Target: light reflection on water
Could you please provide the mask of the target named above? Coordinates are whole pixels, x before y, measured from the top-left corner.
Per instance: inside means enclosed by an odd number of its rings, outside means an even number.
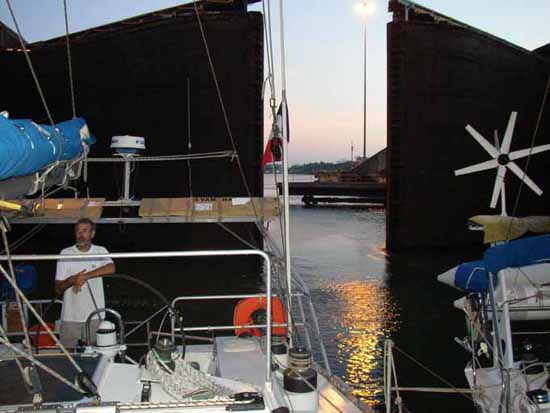
[[[332,370],[348,384],[354,393],[372,407],[380,406],[382,402],[383,384],[383,350],[384,340],[397,329],[399,312],[386,284],[387,276],[385,245],[385,212],[351,207],[336,207],[326,206],[314,208],[304,208],[297,199],[293,199],[290,214],[292,262],[310,289]],[[280,226],[274,222],[269,230],[276,240],[280,238]],[[270,186],[266,185],[266,196],[272,190]]]
[[[341,307],[337,317],[341,331],[336,335],[337,343],[337,357],[339,362],[346,366],[343,378],[353,389],[353,394],[362,398],[372,407],[381,403],[381,398],[383,391],[383,367],[381,362],[383,358],[383,342],[398,327],[398,310],[383,282],[379,281],[357,281],[328,285],[328,289],[340,303]]]

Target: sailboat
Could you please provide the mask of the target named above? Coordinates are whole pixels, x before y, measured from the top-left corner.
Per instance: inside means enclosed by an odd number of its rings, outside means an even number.
[[[550,218],[542,216],[519,217],[507,216],[505,173],[509,169],[520,178],[522,183],[539,195],[543,192],[512,160],[550,150],[550,145],[542,145],[522,150],[509,152],[517,113],[512,111],[502,144],[494,146],[470,125],[465,128],[472,136],[494,159],[458,170],[454,174],[460,175],[497,168],[497,173],[490,204],[494,209],[500,199],[501,211],[500,215],[478,215],[469,219],[470,230],[483,231],[485,243],[490,244],[480,260],[463,263],[439,275],[437,280],[467,294],[453,303],[454,307],[464,313],[468,332],[464,339],[454,339],[470,358],[464,370],[469,388],[459,389],[450,386],[443,388],[400,388],[397,384],[397,374],[394,356],[394,342],[387,340],[385,350],[385,391],[387,411],[393,406],[403,407],[400,391],[405,390],[423,392],[461,393],[471,399],[474,407],[483,413],[512,412],[540,412],[550,410],[550,378],[546,324],[550,318],[550,234]],[[526,237],[534,233],[545,234]],[[397,399],[391,395],[397,391]]]
[[[131,192],[131,166],[145,159],[136,154],[146,146],[140,137],[120,136],[113,138],[112,146],[119,154],[109,161],[124,163],[124,190],[120,200],[88,199],[62,200],[42,197],[37,200],[16,199],[10,202],[21,208],[8,207],[0,223],[6,254],[0,257],[0,274],[17,299],[23,339],[15,343],[2,325],[0,332],[0,412],[30,411],[113,412],[255,411],[283,413],[293,411],[328,412],[356,412],[368,410],[337,377],[332,375],[307,287],[291,267],[288,196],[287,129],[274,122],[272,135],[283,148],[285,200],[282,206],[285,235],[282,253],[261,225],[279,205],[269,206],[265,201],[251,197],[147,199]],[[13,263],[95,258],[164,260],[199,256],[205,262],[222,257],[256,257],[261,263],[264,291],[257,294],[234,294],[167,297],[143,281],[120,275],[126,282],[141,284],[163,303],[162,308],[135,324],[129,332],[125,315],[109,308],[98,308],[88,316],[86,341],[81,348],[69,349],[61,344],[52,325],[43,320],[39,304],[28,299],[18,284]],[[26,254],[11,254],[7,237],[10,225],[20,223],[69,222],[83,212],[96,217],[99,222],[149,223],[164,222],[206,222],[210,220],[234,222],[240,216],[259,223],[267,251],[252,247],[248,249],[147,251],[119,252],[92,255]],[[194,304],[213,300],[237,300],[232,325],[213,325],[207,322],[200,327],[187,327],[178,305],[184,302]],[[115,208],[139,207],[139,217],[101,217],[103,205]],[[138,355],[129,338],[140,329],[148,330],[147,341]],[[89,323],[96,313],[105,317],[95,337],[90,334]],[[37,324],[35,331],[29,331],[27,324],[30,314]],[[286,87],[283,82],[281,105],[284,111],[286,104]],[[161,320],[158,326],[153,322],[157,317]],[[206,332],[208,336],[196,336],[201,332]]]

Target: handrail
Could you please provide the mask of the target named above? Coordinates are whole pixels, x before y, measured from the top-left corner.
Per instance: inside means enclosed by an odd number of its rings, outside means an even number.
[[[194,327],[174,328],[174,332],[180,332],[183,330],[184,332],[191,331],[221,331],[238,329],[249,328],[267,328],[267,324],[246,324],[244,325],[232,325],[216,326]],[[272,323],[271,326],[274,327],[289,327],[288,323]],[[298,323],[299,326],[303,326],[303,323]],[[293,324],[296,325],[296,323]]]
[[[173,299],[171,305],[173,308],[179,301],[184,301],[215,300],[232,299],[255,298],[265,298],[267,294],[263,293],[258,293],[256,294],[242,294],[220,295],[214,295],[192,296],[179,296]],[[303,296],[303,293],[293,293],[293,296]],[[272,294],[272,297],[276,297],[278,294]]]
[[[8,336],[18,336],[24,334],[23,330],[17,331],[7,331],[7,305],[12,301],[8,300],[0,300],[0,307],[1,311],[0,324],[5,329]],[[52,303],[52,300],[56,304],[62,305],[62,300],[57,299],[53,300],[49,299],[38,299],[34,300],[29,300],[30,304],[32,304],[34,308],[36,308],[38,312],[41,317],[43,316],[43,305]],[[38,335],[48,334],[42,331],[38,331]]]
[[[91,338],[90,323],[93,317],[97,314],[104,313],[108,313],[114,315],[117,320],[119,327],[119,345],[123,347],[125,343],[124,324],[120,313],[115,310],[108,308],[98,308],[90,313],[86,320],[85,325],[85,338],[87,346],[91,346]],[[121,356],[124,361],[124,348],[122,347]]]
[[[264,251],[253,249],[248,249],[244,250],[222,250],[172,251],[121,253],[91,254],[41,254],[43,255],[32,254],[12,255],[11,259],[15,261],[37,261],[60,260],[83,259],[118,258],[124,259],[129,258],[151,258],[198,257],[255,255],[261,257],[265,262],[267,298],[266,309],[266,324],[271,327],[267,329],[266,336],[267,345],[266,348],[266,387],[271,388],[271,351],[272,305],[271,264],[270,257]],[[9,258],[5,255],[0,255],[0,261],[5,261]]]

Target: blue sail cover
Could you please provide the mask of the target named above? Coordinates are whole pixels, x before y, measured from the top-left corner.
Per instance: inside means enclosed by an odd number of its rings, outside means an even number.
[[[542,263],[546,262],[550,262],[550,235],[544,235],[528,238],[515,240],[504,244],[495,246],[485,251],[484,260],[487,270],[495,274],[502,269],[510,267],[519,267]]]
[[[85,120],[81,118],[77,118],[54,125],[57,131],[51,126],[45,125],[39,125],[27,119],[8,119],[0,114],[0,180],[21,176],[25,176],[43,169],[53,162],[70,160],[82,155],[85,145],[92,145],[96,140],[89,132]]]
[[[488,291],[488,275],[484,261],[473,261],[464,263],[458,266],[455,273],[454,285],[460,289],[469,292],[484,292]]]
[[[550,263],[550,235],[539,236],[516,240],[489,248],[484,254],[483,260],[464,263],[453,269],[441,275],[440,281],[448,283],[452,283],[455,287],[468,292],[473,292],[484,293],[488,291],[488,273],[496,274],[501,270],[507,268],[523,267],[547,262]],[[449,276],[454,270],[454,280],[449,280]],[[499,278],[495,278],[496,283]]]

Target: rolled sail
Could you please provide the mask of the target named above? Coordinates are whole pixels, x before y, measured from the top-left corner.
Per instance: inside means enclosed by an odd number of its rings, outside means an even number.
[[[90,134],[85,119],[77,118],[56,124],[55,128],[50,125],[39,125],[28,119],[10,119],[0,115],[0,181],[10,178],[28,175],[43,170],[49,165],[57,161],[67,161],[80,157],[88,147],[95,142],[95,137]]]
[[[485,251],[483,260],[464,263],[437,276],[439,281],[467,292],[486,293],[489,287],[488,273],[496,274],[505,269],[521,268],[522,275],[529,274],[533,267],[539,264],[544,264],[550,268],[550,235],[539,236],[515,240],[504,244],[494,246]],[[528,284],[532,282],[528,277],[514,277],[514,283],[524,283]],[[550,283],[550,272],[541,280],[542,284]],[[498,286],[498,277],[495,277],[495,282]]]

